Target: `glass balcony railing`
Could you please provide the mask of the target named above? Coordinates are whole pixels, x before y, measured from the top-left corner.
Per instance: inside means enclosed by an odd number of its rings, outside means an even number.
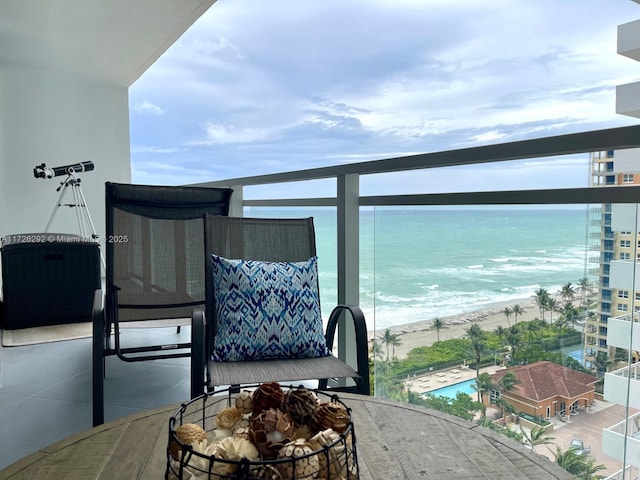
[[[588,154],[640,147],[640,126],[614,129],[404,157],[204,183],[209,186],[227,186],[235,189],[230,214],[253,216],[315,216],[319,260],[322,310],[325,315],[338,303],[359,304],[368,322],[373,394],[435,408],[475,421],[527,443],[535,427],[567,433],[583,422],[601,421],[595,412],[610,408],[622,422],[634,417],[627,401],[616,407],[603,393],[604,373],[633,366],[640,343],[623,346],[608,341],[613,320],[636,310],[635,292],[640,290],[635,278],[637,252],[640,185],[563,186],[554,173],[558,162],[583,158],[585,179],[592,170]],[[571,383],[577,371],[586,387],[578,396],[561,395],[551,402],[517,400],[531,393],[523,383],[506,375],[534,368],[540,361],[559,366],[555,375]],[[548,185],[521,179],[521,184],[505,183],[505,189],[469,189],[467,175],[481,177],[497,163],[512,172],[531,158],[540,161]],[[623,456],[610,457],[606,434],[590,440],[592,462],[605,477],[619,471],[638,476],[640,461],[629,448],[629,436],[614,440],[625,448]],[[340,327],[337,355],[349,362],[354,361],[353,333],[344,325]],[[569,440],[537,451],[553,460],[569,448]],[[615,152],[607,167],[616,173]],[[314,190],[322,192],[313,198],[303,193]]]

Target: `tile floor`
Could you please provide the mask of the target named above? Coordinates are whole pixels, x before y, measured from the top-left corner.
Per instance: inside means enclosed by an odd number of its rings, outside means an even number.
[[[0,470],[26,455],[63,438],[92,427],[92,413],[91,338],[17,347],[0,347]],[[170,404],[188,399],[190,389],[189,358],[126,363],[115,357],[108,357],[106,364],[105,393],[105,422],[154,407]],[[134,342],[189,342],[190,329],[184,326],[178,335],[175,327],[151,329],[133,329],[126,331]]]

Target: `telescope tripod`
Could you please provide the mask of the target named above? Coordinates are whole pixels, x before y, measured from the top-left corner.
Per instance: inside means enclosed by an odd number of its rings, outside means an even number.
[[[95,227],[88,209],[86,200],[81,187],[81,181],[72,171],[56,190],[61,192],[54,207],[44,232],[48,233],[51,225],[59,208],[65,206],[76,209],[76,214],[80,235],[85,242],[90,239],[99,242],[99,236],[96,232]],[[71,190],[73,202],[64,204],[63,200],[69,188]],[[105,261],[102,257],[102,265],[105,266]]]

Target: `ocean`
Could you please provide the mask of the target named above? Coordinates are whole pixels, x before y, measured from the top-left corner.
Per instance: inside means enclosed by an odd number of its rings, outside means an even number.
[[[537,289],[544,288],[553,294],[569,281],[577,287],[579,280],[587,275],[588,240],[586,207],[570,209],[543,209],[511,207],[439,208],[380,207],[360,212],[360,304],[371,327],[378,331],[387,327],[461,314],[485,308],[496,302],[512,301],[532,297]],[[328,316],[337,299],[336,278],[335,214],[330,209],[251,210],[246,216],[314,216],[316,233],[323,316]]]

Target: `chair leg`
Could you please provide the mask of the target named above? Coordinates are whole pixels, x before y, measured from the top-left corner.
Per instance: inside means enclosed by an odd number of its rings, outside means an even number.
[[[102,294],[98,290],[94,299],[94,307],[92,315],[93,338],[92,341],[92,383],[93,417],[93,426],[104,424],[104,381],[105,369],[104,346],[105,339],[104,324],[104,311],[98,307],[99,301],[98,295]]]
[[[205,349],[205,321],[203,311],[199,310],[194,312],[192,319],[191,338],[191,398],[195,398],[201,395],[207,391],[207,381],[205,372],[206,368]]]

